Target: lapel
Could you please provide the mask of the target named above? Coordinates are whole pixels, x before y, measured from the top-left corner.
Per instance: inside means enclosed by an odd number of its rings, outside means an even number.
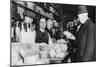
[[[77,36],[81,34],[84,34],[84,31],[87,30],[87,26],[90,21],[90,19],[87,19],[85,23],[83,24],[81,24],[81,25],[78,32],[77,33],[78,35]]]
[[[84,37],[86,34],[88,26],[87,26],[89,22],[89,18],[85,23],[86,24],[82,24],[79,30],[76,35],[76,43],[80,41],[81,39],[82,41],[81,37]]]

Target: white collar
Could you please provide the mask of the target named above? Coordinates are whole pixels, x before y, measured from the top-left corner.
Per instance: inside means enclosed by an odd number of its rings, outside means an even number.
[[[40,28],[41,33],[42,32],[44,32],[46,31]]]

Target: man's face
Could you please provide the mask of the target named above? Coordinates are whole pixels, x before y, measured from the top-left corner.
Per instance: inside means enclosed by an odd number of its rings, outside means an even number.
[[[79,14],[78,17],[81,23],[84,24],[87,17],[88,13],[81,13],[83,14]]]
[[[39,24],[41,29],[45,29],[46,27],[46,20],[45,19],[41,19]]]
[[[74,22],[69,21],[71,22],[69,22],[70,27],[73,27],[74,26]]]
[[[30,23],[34,20],[33,19],[27,16],[25,16],[25,23]]]

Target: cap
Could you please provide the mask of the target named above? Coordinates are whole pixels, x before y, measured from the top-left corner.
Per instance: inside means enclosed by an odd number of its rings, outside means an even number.
[[[33,18],[35,18],[36,15],[34,15],[36,14],[31,11],[27,10],[25,11],[24,11],[23,15],[26,16]]]

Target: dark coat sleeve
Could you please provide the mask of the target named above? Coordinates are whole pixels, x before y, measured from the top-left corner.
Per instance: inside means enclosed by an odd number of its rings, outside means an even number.
[[[94,26],[95,25],[91,24],[88,26],[87,33],[87,39],[84,53],[82,60],[83,61],[92,61],[93,59],[95,48],[95,37],[94,39],[95,35],[94,33],[95,33],[94,29],[95,31]]]

